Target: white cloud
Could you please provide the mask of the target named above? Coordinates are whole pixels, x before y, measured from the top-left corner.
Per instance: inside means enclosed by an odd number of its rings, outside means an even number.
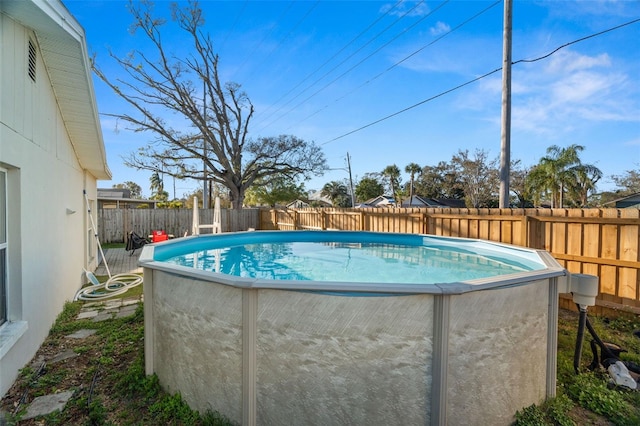
[[[569,132],[592,127],[602,123],[636,123],[640,121],[640,104],[637,98],[638,83],[619,67],[614,67],[611,57],[607,53],[588,55],[573,51],[557,52],[551,59],[549,64],[535,63],[514,66],[512,88],[512,128],[534,134],[558,137]],[[493,117],[496,111],[495,98],[496,92],[501,92],[501,77],[495,75],[476,84],[474,89],[462,95],[465,99],[457,103],[460,107],[472,110],[484,110],[487,116]]]
[[[549,65],[546,68],[546,72],[551,73],[564,73],[571,72],[599,67],[611,67],[611,60],[608,54],[604,53],[596,56],[592,56],[584,55],[574,51],[568,50],[564,51],[559,51],[553,55],[550,59]]]
[[[450,31],[451,29],[449,25],[440,21],[438,21],[435,25],[429,29],[430,34],[434,36],[438,36],[446,33]]]
[[[417,1],[407,1],[405,0],[399,5],[391,10],[389,13],[392,16],[402,16],[410,10],[412,11],[405,16],[411,17],[420,16],[424,16],[430,13],[430,9],[427,4],[423,1],[415,2]],[[379,10],[384,14],[394,6],[395,2],[392,4],[386,4]]]

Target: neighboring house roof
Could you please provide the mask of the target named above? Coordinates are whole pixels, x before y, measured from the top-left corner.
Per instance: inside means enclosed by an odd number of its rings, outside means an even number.
[[[158,202],[157,200],[152,200],[136,198],[131,198],[131,193],[130,189],[120,188],[98,188],[97,192],[98,208],[126,208],[137,207],[141,205],[148,205],[155,209]]]
[[[602,205],[613,205],[617,208],[640,208],[640,192],[639,192],[609,202]]]
[[[464,199],[440,198],[436,198],[432,200],[434,200],[440,204],[441,204],[446,207],[453,208],[465,208],[466,204]]]
[[[402,207],[408,208],[411,207],[427,207],[429,208],[448,207],[447,205],[443,204],[432,198],[425,198],[415,195],[410,199],[404,200],[402,203]]]
[[[131,190],[126,188],[97,188],[97,198],[117,198],[121,199],[126,198],[131,198]]]
[[[321,195],[321,191],[314,190],[310,190],[309,192],[308,190],[308,197],[309,201],[317,201],[323,203],[327,205],[332,205],[332,204],[331,200],[327,197]]]
[[[57,101],[58,106],[64,121],[69,137],[81,166],[98,179],[111,179],[111,172],[107,164],[107,160],[93,87],[89,57],[86,48],[85,31],[60,1],[43,1],[1,0],[0,11],[34,31]]]
[[[297,208],[306,208],[310,207],[309,203],[306,202],[302,200],[297,199],[297,200],[291,202],[286,205],[287,208],[292,208],[290,209]]]
[[[380,196],[367,200],[364,204],[368,207],[386,207],[395,206],[396,204],[395,199],[394,201],[393,197],[384,195],[380,195]]]

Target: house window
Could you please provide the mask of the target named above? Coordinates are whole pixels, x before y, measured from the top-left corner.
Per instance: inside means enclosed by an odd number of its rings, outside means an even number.
[[[28,45],[28,74],[31,79],[35,84],[36,81],[36,48],[34,44],[30,38]]]
[[[6,171],[0,168],[0,325],[4,324],[8,318],[8,310],[7,301],[8,297],[7,292],[7,194]]]

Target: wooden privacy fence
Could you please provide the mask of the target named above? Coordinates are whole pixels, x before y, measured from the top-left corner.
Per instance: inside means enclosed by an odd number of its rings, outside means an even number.
[[[193,217],[193,210],[189,209],[98,209],[97,214],[98,235],[102,243],[124,243],[129,232],[133,231],[142,236],[149,236],[153,230],[164,230],[168,233],[177,236],[182,236],[186,233],[191,234]],[[259,222],[259,209],[245,209],[239,210],[221,209],[221,228],[223,232],[229,232],[246,230],[250,228],[258,228]],[[213,209],[199,209],[200,224],[213,224]]]
[[[445,236],[475,238],[546,250],[564,267],[571,272],[597,275],[600,279],[600,293],[598,299],[598,308],[620,309],[640,313],[640,209],[411,209],[340,209],[260,210],[260,229],[326,229],[428,234]],[[571,307],[571,301],[564,299],[563,307]]]

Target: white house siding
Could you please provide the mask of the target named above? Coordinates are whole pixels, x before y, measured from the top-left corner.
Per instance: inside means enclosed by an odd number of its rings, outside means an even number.
[[[31,359],[47,335],[51,326],[67,301],[71,300],[83,282],[83,268],[96,269],[95,246],[83,194],[85,188],[92,200],[96,200],[96,178],[83,168],[68,134],[53,84],[46,69],[35,32],[3,12],[0,16],[0,168],[7,170],[8,190],[8,275],[9,299],[8,306],[9,322],[0,327],[0,395],[4,395],[16,378],[18,373]],[[37,47],[36,83],[27,74],[28,42],[30,38]]]

